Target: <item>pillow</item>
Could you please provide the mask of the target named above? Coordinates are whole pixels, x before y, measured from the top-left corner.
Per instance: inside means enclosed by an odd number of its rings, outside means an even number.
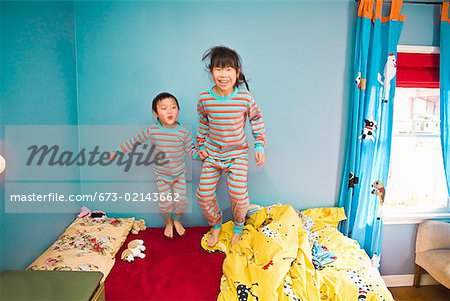
[[[324,208],[315,208],[307,209],[300,212],[309,217],[316,223],[327,224],[337,228],[339,222],[346,219],[346,214],[345,216],[344,208],[340,207],[328,207]]]

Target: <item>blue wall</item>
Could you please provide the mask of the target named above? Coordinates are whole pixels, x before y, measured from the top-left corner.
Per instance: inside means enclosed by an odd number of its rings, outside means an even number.
[[[212,85],[200,57],[206,49],[217,44],[224,44],[237,50],[242,55],[245,75],[251,79],[250,87],[264,114],[267,130],[267,165],[262,169],[257,169],[252,162],[249,177],[249,190],[252,201],[267,204],[277,201],[288,202],[299,208],[335,205],[339,189],[346,137],[350,77],[356,8],[354,0],[336,1],[298,1],[204,2],[190,1],[112,2],[108,1],[56,2],[1,2],[2,70],[2,124],[145,125],[151,123],[150,102],[153,96],[164,90],[173,92],[181,101],[181,122],[195,129],[197,122],[195,107],[198,93]],[[2,240],[2,268],[24,268],[58,235],[73,218],[74,214],[5,214],[3,200],[1,204]],[[404,5],[407,20],[401,38],[401,44],[435,45],[438,39],[432,23],[436,11],[429,7]],[[187,225],[206,224],[196,201],[191,199],[194,213],[186,215]],[[148,224],[155,226],[163,225],[159,214],[129,213],[134,216],[146,218]],[[222,184],[219,194],[222,210],[230,217],[228,200]],[[393,226],[386,227],[387,237],[412,231]],[[396,240],[384,242],[386,254],[400,248]],[[194,162],[192,186],[196,187],[200,165]],[[80,181],[79,192],[87,192],[86,183]],[[20,256],[15,256],[21,243]]]
[[[406,20],[400,37],[399,44],[404,45],[433,46],[439,46],[440,7],[440,5],[432,5],[416,4],[404,3],[402,10],[402,14],[406,15]]]
[[[235,48],[243,58],[244,72],[250,80],[250,88],[263,112],[267,129],[267,165],[262,169],[257,169],[252,161],[249,177],[249,189],[251,200],[263,204],[269,204],[275,201],[289,202],[299,208],[334,205],[340,179],[345,135],[349,71],[355,7],[353,1],[289,1],[241,2],[215,2],[207,5],[203,2],[88,2],[76,2],[76,33],[79,82],[79,123],[93,125],[148,124],[154,121],[150,113],[152,97],[163,90],[173,92],[181,101],[181,122],[195,127],[197,123],[196,102],[199,91],[211,87],[211,81],[201,61],[202,54],[211,46],[222,44]],[[194,198],[192,214],[187,214],[185,220],[188,225],[206,224],[199,207]],[[219,199],[228,219],[230,207],[224,186],[220,186]],[[163,225],[159,214],[134,214],[146,218],[151,225]],[[194,163],[193,188],[197,186],[201,164]]]
[[[73,23],[74,17],[73,2],[2,2],[0,3],[1,15],[1,118],[1,155],[5,150],[5,125],[66,124],[77,124],[74,33]],[[21,214],[5,213],[4,191],[5,185],[3,173],[0,179],[1,269],[11,269],[24,268],[49,246],[70,222],[73,218],[73,214]],[[79,184],[73,184],[73,189],[79,191]]]

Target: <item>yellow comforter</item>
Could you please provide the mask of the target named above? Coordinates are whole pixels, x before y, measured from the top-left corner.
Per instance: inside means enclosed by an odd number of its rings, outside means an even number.
[[[207,247],[206,241],[209,233],[202,239],[202,247],[209,251],[221,251],[226,253],[226,258],[223,265],[223,273],[218,300],[222,301],[239,300],[239,301],[250,300],[268,301],[277,300],[285,301],[290,300],[296,301],[305,300],[309,301],[322,300],[393,300],[377,270],[371,267],[369,258],[356,242],[343,236],[336,228],[339,221],[346,218],[341,208],[321,208],[302,211],[314,221],[311,231],[316,231],[319,237],[319,243],[327,246],[329,250],[337,255],[337,260],[331,265],[320,271],[316,270],[312,263],[311,245],[308,238],[309,232],[303,227],[297,211],[289,205],[274,205],[260,210],[247,221],[241,241],[230,247],[233,226],[231,222],[224,224],[217,244],[212,248]]]

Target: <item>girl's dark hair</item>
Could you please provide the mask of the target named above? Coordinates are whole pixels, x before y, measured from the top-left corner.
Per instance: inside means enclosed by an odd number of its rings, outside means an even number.
[[[161,93],[160,93],[153,99],[152,104],[152,110],[155,112],[157,112],[157,103],[163,100],[164,99],[168,98],[172,98],[175,100],[178,110],[180,110],[179,104],[177,98],[173,95],[167,92],[163,92]]]
[[[248,83],[242,71],[242,65],[241,58],[238,53],[234,50],[224,46],[216,46],[209,49],[203,54],[202,59],[206,64],[206,68],[207,67],[211,73],[214,67],[219,67],[224,68],[229,66],[239,71],[239,76],[236,82],[235,86],[239,86],[243,83],[245,84],[246,88],[250,91]]]

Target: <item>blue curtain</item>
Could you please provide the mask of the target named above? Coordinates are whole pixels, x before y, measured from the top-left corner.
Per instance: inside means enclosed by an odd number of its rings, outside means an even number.
[[[449,150],[450,142],[450,102],[449,104],[450,96],[450,29],[449,6],[449,2],[445,2],[442,6],[440,34],[440,113],[441,125],[440,129],[441,133],[441,142],[443,154],[444,167],[448,191],[450,196],[450,148]]]
[[[359,5],[353,70],[354,78],[352,82],[353,94],[350,115],[350,123],[351,127],[347,144],[345,168],[340,193],[339,206],[344,207],[348,219],[342,224],[340,230],[346,235],[357,240],[370,256],[376,261],[380,259],[382,220],[382,207],[389,168],[395,86],[397,48],[398,42],[405,18],[400,13],[403,1],[393,0],[390,9],[390,16],[382,17],[383,2],[377,0],[374,6],[374,0],[361,0]]]

